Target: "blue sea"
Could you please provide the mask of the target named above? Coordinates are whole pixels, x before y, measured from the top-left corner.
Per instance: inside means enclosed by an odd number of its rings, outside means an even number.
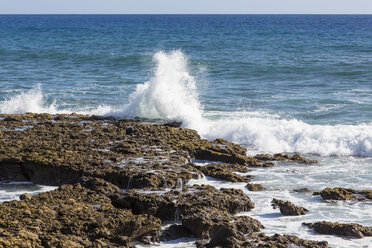
[[[317,165],[280,164],[273,168],[253,170],[256,180],[272,190],[266,195],[246,192],[259,206],[251,215],[264,223],[267,233],[287,233],[310,239],[327,240],[336,247],[372,247],[372,239],[353,240],[317,235],[300,226],[302,221],[326,220],[357,223],[372,226],[372,206],[371,202],[349,203],[324,202],[314,196],[292,193],[291,189],[305,187],[318,191],[325,187],[350,187],[360,189],[372,189],[372,15],[0,15],[0,113],[18,113],[35,112],[109,115],[126,118],[138,117],[182,121],[183,127],[195,129],[206,139],[222,138],[238,143],[248,148],[248,154],[285,152],[298,153],[321,162]],[[288,199],[311,210],[306,217],[273,218],[270,202],[272,197]],[[1,194],[10,188],[0,186],[0,199],[9,200],[9,194]],[[222,182],[208,182],[216,187]],[[241,185],[229,183],[230,187],[241,187]]]

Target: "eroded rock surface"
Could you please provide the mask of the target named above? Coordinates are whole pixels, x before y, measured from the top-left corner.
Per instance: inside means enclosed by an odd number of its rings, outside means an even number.
[[[304,215],[308,212],[308,210],[302,207],[295,206],[295,205],[288,201],[279,200],[274,198],[272,201],[272,205],[274,208],[279,207],[280,211],[283,215],[289,216],[293,216]]]
[[[372,228],[365,227],[359,224],[352,223],[350,224],[346,224],[334,222],[330,222],[322,221],[324,222],[308,223],[302,223],[308,227],[314,229],[314,231],[318,233],[323,234],[342,236],[348,236],[356,238],[362,238],[366,236],[372,236]]]
[[[161,221],[156,217],[144,214],[134,215],[131,210],[115,208],[108,197],[76,184],[77,185],[63,185],[59,189],[34,196],[31,198],[27,197],[20,201],[13,201],[0,204],[0,247],[109,247],[130,246],[129,242],[140,238],[145,235],[151,235],[159,232]]]
[[[324,189],[319,193],[324,200],[359,200],[372,199],[372,190],[359,190],[359,191],[354,189],[342,188],[337,187],[335,188],[326,188]]]
[[[237,213],[251,210],[255,205],[241,190],[223,188],[219,189],[206,185],[185,186],[189,180],[200,178],[202,174],[233,182],[250,182],[253,177],[246,175],[250,167],[269,167],[274,165],[273,161],[290,161],[304,163],[314,163],[297,155],[292,156],[280,154],[251,157],[246,156],[247,150],[243,147],[221,139],[210,141],[203,139],[193,130],[179,128],[180,123],[144,124],[134,120],[120,120],[110,117],[88,116],[73,114],[67,115],[28,114],[24,115],[0,115],[0,180],[15,181],[29,181],[40,184],[62,186],[57,190],[34,196],[25,194],[20,197],[21,201],[14,201],[0,204],[0,247],[123,247],[130,246],[130,242],[136,240],[143,243],[151,243],[160,237],[167,240],[190,235],[203,239],[198,245],[205,247],[270,247],[300,244],[306,247],[327,247],[320,242],[305,241],[293,236],[278,236],[268,237],[258,233],[263,227],[259,221],[246,216],[236,216]],[[161,221],[173,221],[177,224],[164,231],[162,237],[160,227]],[[203,160],[223,162],[199,166],[192,162],[193,158]],[[251,189],[260,189],[259,185],[251,184]],[[370,192],[365,191],[364,195],[369,196]]]
[[[245,173],[249,172],[248,166],[244,165],[237,164],[217,163],[212,163],[214,164],[209,164],[202,166],[196,166],[197,169],[201,171],[204,175],[213,177],[219,179],[234,182],[250,182],[252,178],[252,176],[246,175],[242,176],[233,172],[238,172]]]

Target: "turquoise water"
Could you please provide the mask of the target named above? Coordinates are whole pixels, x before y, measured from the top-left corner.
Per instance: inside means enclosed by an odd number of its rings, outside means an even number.
[[[292,189],[306,187],[317,192],[326,187],[350,187],[358,189],[372,189],[372,16],[366,15],[151,15],[112,15],[12,16],[0,15],[0,113],[46,112],[51,113],[78,113],[151,118],[183,121],[183,127],[196,129],[204,138],[212,139],[221,137],[248,147],[248,153],[298,152],[321,163],[314,165],[279,163],[274,168],[254,169],[250,173],[269,190],[264,194],[248,192],[242,184],[227,183],[205,177],[195,183],[206,183],[217,186],[240,188],[256,202],[256,209],[248,214],[264,223],[266,233],[294,234],[306,239],[327,240],[334,247],[372,247],[372,238],[357,240],[318,235],[300,226],[302,222],[322,221],[355,222],[372,227],[371,202],[326,202],[312,195],[294,193]],[[280,217],[278,210],[272,210],[270,202],[273,197],[289,200],[311,210],[308,216],[297,217]],[[24,184],[0,184],[0,201],[15,199],[23,192],[37,193],[51,188]],[[194,247],[193,242],[179,243],[179,247]]]

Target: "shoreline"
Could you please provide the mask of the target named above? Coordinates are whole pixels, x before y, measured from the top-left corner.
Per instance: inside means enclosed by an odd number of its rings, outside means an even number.
[[[164,239],[193,236],[199,239],[197,247],[244,247],[261,244],[272,245],[297,245],[305,247],[328,247],[327,242],[309,241],[288,235],[276,235],[269,237],[262,233],[264,227],[259,221],[247,216],[236,216],[236,214],[254,209],[255,205],[248,196],[238,189],[221,188],[205,185],[197,185],[189,186],[187,182],[207,176],[230,182],[246,183],[250,190],[264,190],[264,186],[255,184],[253,176],[249,176],[250,168],[266,168],[274,166],[274,161],[288,161],[295,163],[312,164],[317,162],[297,155],[276,154],[272,155],[263,154],[248,158],[245,147],[220,139],[209,141],[201,138],[194,130],[179,128],[180,123],[147,124],[136,121],[105,117],[77,115],[23,114],[25,115],[0,115],[1,144],[0,149],[0,181],[29,181],[34,183],[59,187],[58,189],[34,196],[26,194],[21,196],[21,201],[13,201],[0,204],[0,247],[28,244],[33,247],[49,246],[100,247],[108,247],[131,246],[132,242],[150,243]],[[362,197],[366,200],[370,199],[370,192],[346,192],[336,189],[327,195],[349,195],[346,199],[334,197],[329,199],[342,200],[356,199]],[[303,214],[304,210],[290,203],[276,201],[275,205],[285,212],[289,209],[297,213]],[[161,223],[165,221],[175,221],[175,225],[165,231],[161,231]],[[371,234],[355,224],[360,238]],[[195,164],[192,159],[212,161],[203,166]],[[41,223],[49,218],[52,225],[36,225],[32,223]],[[157,190],[165,193],[158,194]]]

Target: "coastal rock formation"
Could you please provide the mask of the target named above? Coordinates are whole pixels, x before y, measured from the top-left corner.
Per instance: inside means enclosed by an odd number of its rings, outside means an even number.
[[[372,199],[372,190],[358,190],[345,188],[341,188],[335,187],[337,188],[326,188],[324,189],[319,193],[324,200],[359,200]],[[313,194],[318,194],[317,192]]]
[[[141,123],[137,120],[123,120],[107,117],[76,115],[24,114],[26,115],[0,115],[0,180],[13,181],[28,181],[40,184],[60,186],[59,189],[34,196],[22,194],[19,201],[6,202],[0,205],[0,247],[15,247],[19,246],[40,247],[131,247],[133,240],[146,244],[159,240],[169,240],[192,235],[203,240],[197,243],[201,247],[236,247],[268,245],[311,244],[315,247],[326,247],[290,236],[267,237],[258,233],[263,227],[260,222],[247,216],[235,216],[241,212],[245,212],[254,208],[254,204],[242,190],[226,188],[217,189],[208,185],[199,185],[187,186],[188,180],[200,178],[203,174],[232,182],[250,182],[252,177],[242,173],[249,173],[249,167],[266,167],[273,166],[272,161],[288,160],[306,163],[300,156],[283,155],[247,157],[245,147],[220,139],[210,141],[203,139],[193,130],[179,128],[180,123]],[[160,227],[162,221],[172,221],[176,224],[163,231]],[[205,166],[198,166],[192,159],[215,161]],[[261,185],[250,184],[250,190],[262,189]]]
[[[298,154],[290,155],[278,153],[273,155],[267,154],[259,154],[255,156],[256,159],[262,161],[290,161],[298,163],[311,164],[318,163],[318,161],[314,160],[307,159],[302,157]]]
[[[302,207],[295,206],[295,205],[288,201],[279,200],[274,198],[272,201],[272,205],[274,209],[277,207],[279,207],[280,211],[283,215],[289,216],[293,216],[304,215],[308,212],[308,210]]]
[[[134,215],[131,210],[121,209],[115,208],[108,197],[83,187],[79,184],[74,185],[65,185],[56,190],[40,194],[32,197],[22,197],[23,200],[7,202],[0,204],[0,247],[100,247],[110,247],[129,246],[130,241],[137,240],[146,235],[152,235],[156,236],[160,229],[161,220],[147,214]]]
[[[303,225],[305,225],[309,227],[310,228],[314,229],[314,231],[321,234],[325,234],[341,236],[348,236],[356,238],[362,238],[366,236],[372,236],[372,228],[365,227],[359,224],[352,223],[350,224],[345,224],[334,222],[336,223],[323,221],[322,222],[310,223],[303,223]]]
[[[246,187],[249,191],[262,191],[266,189],[260,184],[247,184]]]
[[[211,210],[215,209],[222,212],[225,211],[231,214],[235,214],[244,211],[248,211],[254,207],[253,202],[241,190],[233,189],[226,189],[222,188],[219,190],[211,186],[205,185],[194,185],[193,187],[184,189],[183,191],[173,190],[166,192],[152,193],[151,192],[142,193],[132,190],[124,193],[116,199],[113,199],[113,203],[118,207],[131,209],[138,214],[144,213],[153,215],[163,220],[181,220],[185,216],[191,213],[201,211],[203,207]]]
[[[246,175],[247,176],[242,176],[235,173],[233,172],[238,172],[245,173],[249,171],[248,167],[244,165],[236,164],[218,163],[214,163],[212,164],[208,164],[204,166],[197,166],[196,168],[201,171],[204,175],[213,177],[219,179],[234,182],[250,182],[252,178],[252,176]]]
[[[266,247],[292,247],[315,248],[328,248],[328,243],[325,241],[314,241],[304,240],[297,237],[293,235],[282,235],[276,234],[272,236],[267,236],[263,233],[255,233],[248,236],[244,236],[232,229],[222,229],[221,232],[215,233],[220,236],[215,236],[208,242],[207,240],[203,240],[196,242],[198,248],[224,247],[231,248],[250,247],[248,248],[259,247],[263,248]]]

